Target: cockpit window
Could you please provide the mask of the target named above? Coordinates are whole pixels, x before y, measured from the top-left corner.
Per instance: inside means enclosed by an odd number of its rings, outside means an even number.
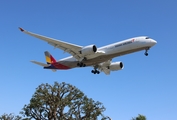
[[[146,37],[145,39],[150,39],[150,37]]]

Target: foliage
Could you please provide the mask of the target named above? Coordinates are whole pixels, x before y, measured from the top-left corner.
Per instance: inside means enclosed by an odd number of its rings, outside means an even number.
[[[0,120],[22,120],[22,117],[21,117],[17,115],[17,116],[12,113],[8,114],[5,114],[4,112],[4,114],[0,116]]]
[[[132,120],[146,120],[146,117],[143,115],[139,114],[136,118],[132,118]]]
[[[98,101],[94,101],[93,99],[89,98],[82,92],[74,86],[67,84],[63,82],[60,84],[56,82],[55,81],[54,85],[44,84],[39,85],[36,89],[36,91],[32,97],[29,104],[24,106],[21,113],[23,115],[29,119],[44,120],[42,119],[59,120],[97,120],[99,115],[102,119],[103,120],[109,119],[103,115],[104,110],[105,112],[105,107]]]

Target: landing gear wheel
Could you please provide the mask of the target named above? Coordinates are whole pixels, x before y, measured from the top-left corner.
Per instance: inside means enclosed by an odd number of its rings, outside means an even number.
[[[87,65],[81,62],[76,64],[78,65],[76,66],[81,67],[85,67]]]
[[[145,56],[148,56],[148,53],[145,53]]]
[[[146,49],[144,54],[146,55],[144,56],[148,56],[148,52],[149,48],[147,49]]]
[[[101,73],[97,70],[92,70],[91,73],[96,74],[98,74]]]
[[[83,65],[82,61],[80,64],[80,67],[84,66]]]

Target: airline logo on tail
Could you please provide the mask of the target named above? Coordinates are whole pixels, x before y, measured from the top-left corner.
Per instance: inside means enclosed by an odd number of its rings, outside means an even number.
[[[47,51],[45,51],[45,55],[47,64],[51,64],[56,63],[56,61],[51,54]]]
[[[47,64],[51,66],[43,67],[46,69],[71,69],[69,67],[62,64],[61,64],[55,60],[53,56],[47,51],[44,52],[45,55]]]

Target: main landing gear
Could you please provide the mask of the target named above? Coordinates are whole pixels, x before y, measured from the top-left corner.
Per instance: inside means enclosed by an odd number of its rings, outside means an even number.
[[[99,74],[101,72],[96,69],[98,69],[98,65],[95,65],[94,68],[95,69],[90,72],[94,74]]]
[[[78,62],[80,63],[77,63],[77,66],[81,67],[85,67],[87,65],[82,62]]]
[[[95,69],[90,72],[94,74],[98,74],[101,73],[97,70]]]
[[[148,56],[148,52],[149,48],[147,49],[146,49],[144,54],[146,55],[144,56]]]
[[[85,67],[87,65],[82,62],[87,60],[87,58],[85,56],[81,61],[77,63],[77,66],[80,67]]]

